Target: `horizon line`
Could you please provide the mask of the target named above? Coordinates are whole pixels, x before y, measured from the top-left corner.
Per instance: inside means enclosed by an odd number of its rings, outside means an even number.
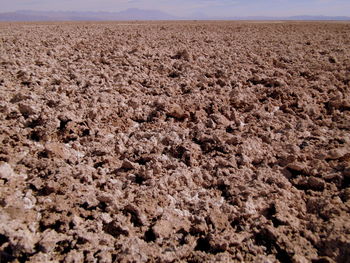
[[[178,15],[176,15],[167,11],[163,11],[159,9],[145,8],[127,8],[119,11],[113,11],[97,10],[99,11],[93,10],[51,10],[53,9],[47,10],[23,9],[18,9],[14,11],[0,12],[0,14],[10,13],[23,12],[39,12],[37,13],[53,12],[82,13],[108,13],[113,14],[122,12],[130,10],[151,11],[155,11],[174,16],[178,17],[182,17]],[[316,14],[301,14],[285,15],[279,16],[281,15],[265,15],[259,14],[261,15],[250,15],[236,16],[239,17],[254,17],[258,16],[265,17],[287,17],[304,16],[308,16],[315,17],[313,16],[330,17],[350,17],[349,15],[338,15]],[[214,17],[214,15],[209,15],[205,13],[199,12],[197,13],[201,15]],[[197,12],[193,12],[194,15]],[[228,17],[226,16],[221,16],[224,17]]]
[[[342,15],[326,15],[322,14],[316,15],[300,14],[284,16],[272,15],[249,15],[241,16],[235,15],[229,16],[219,15],[219,16],[203,14],[194,14],[181,16],[173,14],[156,9],[128,8],[120,11],[93,11],[61,10],[40,10],[26,9],[4,12],[0,12],[0,15],[10,15],[12,14],[23,15],[23,17],[16,17],[11,19],[11,17],[0,17],[0,21],[5,22],[29,21],[38,22],[42,22],[46,21],[50,22],[55,21],[125,21],[129,20],[146,21],[157,21],[164,20],[162,21],[192,20],[209,21],[213,20],[222,21],[248,20],[273,21],[279,20],[294,21],[350,21],[350,16]],[[130,15],[130,17],[113,18],[113,17],[106,18],[97,16],[100,14],[121,15],[127,16],[124,11],[133,11],[131,10],[144,11],[145,14]],[[50,17],[44,14],[47,13],[57,13],[58,17]],[[66,12],[66,14],[77,15],[77,17],[64,17]],[[146,12],[159,12],[157,15],[148,13]],[[85,16],[87,17],[79,17],[79,14]],[[30,14],[30,12],[37,13],[35,14]],[[92,15],[89,18],[89,13]],[[152,15],[155,17],[148,17]]]

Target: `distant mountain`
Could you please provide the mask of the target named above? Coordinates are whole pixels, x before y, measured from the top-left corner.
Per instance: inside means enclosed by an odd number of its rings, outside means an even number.
[[[339,21],[346,20],[350,20],[350,17],[346,16],[314,16],[306,15],[302,15],[300,16],[292,16],[287,19],[290,20],[316,20],[334,20]]]
[[[176,20],[177,17],[158,10],[146,10],[140,9],[133,8],[118,12],[85,12],[63,11],[34,11],[24,10],[13,12],[4,13],[0,13],[0,21],[83,21],[87,20],[91,21],[126,20]]]
[[[210,20],[211,18],[211,17],[204,13],[200,12],[195,12],[187,16],[183,17],[183,19],[198,20]]]
[[[41,15],[34,15],[22,13],[12,12],[8,12],[10,13],[0,13],[0,21],[47,21],[51,20],[50,17],[45,16]]]
[[[135,8],[131,8],[124,11],[119,12],[115,14],[115,19],[120,20],[174,20],[178,18],[174,16],[158,10],[144,10]]]
[[[107,21],[130,20],[208,20],[304,20],[308,21],[319,20],[334,20],[338,21],[345,20],[350,20],[350,17],[344,16],[310,16],[306,15],[286,17],[253,16],[239,17],[227,17],[211,16],[201,13],[194,13],[185,17],[177,17],[167,13],[157,10],[148,10],[133,8],[118,12],[85,12],[63,11],[35,11],[23,10],[14,12],[0,13],[0,21]]]
[[[349,21],[350,17],[346,16],[315,16],[305,15],[295,16],[283,17],[261,16],[241,16],[229,17],[207,16],[205,15],[198,17],[198,15],[193,19],[204,20],[245,20],[276,21]]]

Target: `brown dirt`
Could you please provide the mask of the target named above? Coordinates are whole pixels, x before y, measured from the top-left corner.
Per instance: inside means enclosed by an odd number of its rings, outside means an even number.
[[[0,262],[6,262],[302,262],[350,262],[350,23],[293,23],[195,22],[133,23],[28,23],[0,24]]]

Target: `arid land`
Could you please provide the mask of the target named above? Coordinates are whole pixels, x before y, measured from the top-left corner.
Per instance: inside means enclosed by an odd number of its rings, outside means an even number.
[[[0,262],[271,262],[350,262],[350,23],[342,22],[191,22],[22,23],[0,23]]]

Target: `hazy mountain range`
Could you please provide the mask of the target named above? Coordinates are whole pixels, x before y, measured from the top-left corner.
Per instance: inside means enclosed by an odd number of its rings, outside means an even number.
[[[26,10],[4,13],[0,13],[0,21],[100,21],[123,20],[201,20],[350,20],[350,17],[344,16],[310,16],[306,15],[286,17],[253,16],[241,17],[220,17],[210,16],[200,13],[195,13],[191,15],[183,17],[176,16],[157,10],[148,10],[133,8],[118,12],[92,12],[58,11],[32,11]]]

